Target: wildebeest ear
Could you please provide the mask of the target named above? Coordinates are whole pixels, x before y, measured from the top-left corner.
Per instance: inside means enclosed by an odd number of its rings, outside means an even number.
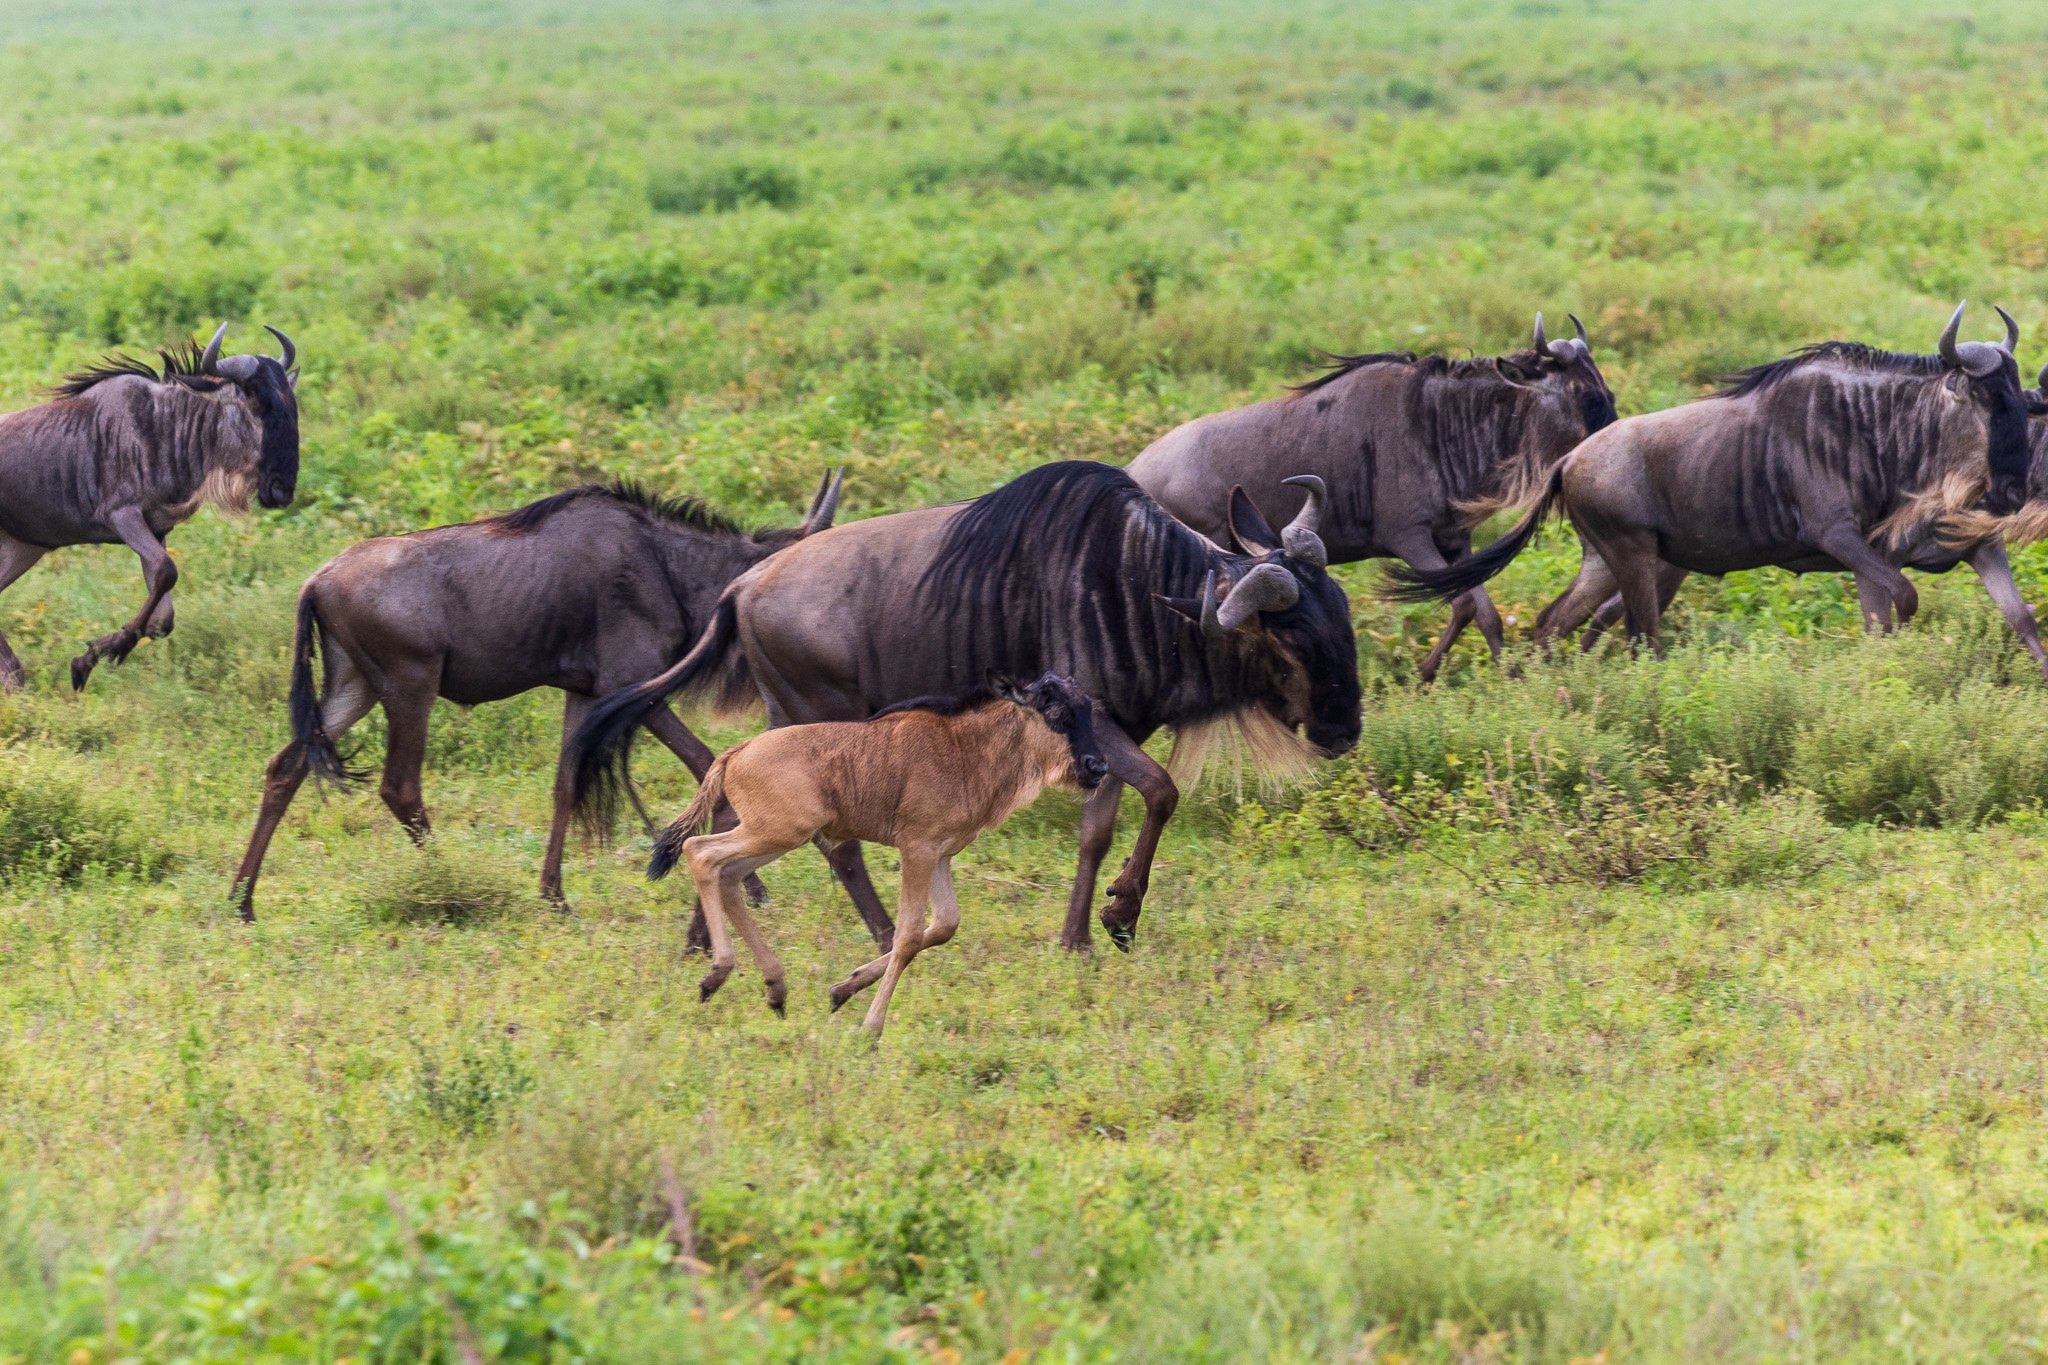
[[[1229,524],[1231,532],[1244,552],[1251,555],[1266,555],[1280,548],[1280,540],[1241,486],[1232,486],[1229,502]]]
[[[1200,598],[1184,597],[1176,597],[1154,593],[1153,600],[1187,620],[1198,625],[1202,622],[1202,602]]]
[[[1023,699],[1023,694],[1014,681],[1007,673],[996,669],[988,669],[984,677],[984,684],[990,694],[998,698],[1020,703]]]
[[[1522,387],[1528,387],[1536,377],[1530,375],[1513,361],[1505,357],[1494,357],[1491,362],[1494,369],[1501,379],[1511,385]]]

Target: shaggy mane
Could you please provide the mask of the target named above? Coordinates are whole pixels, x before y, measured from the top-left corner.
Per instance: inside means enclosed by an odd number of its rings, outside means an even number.
[[[696,496],[665,497],[652,492],[634,480],[619,480],[581,485],[541,499],[513,511],[484,519],[491,525],[506,532],[521,533],[534,530],[564,508],[585,498],[602,497],[639,509],[678,526],[719,535],[741,536],[747,534],[739,525]]]
[[[1831,341],[1801,347],[1785,357],[1731,374],[1710,398],[1737,398],[1767,390],[1810,365],[1833,363],[1865,372],[1925,377],[1943,374],[1945,366],[1938,356],[1889,351],[1859,342]]]
[[[162,373],[146,361],[120,352],[106,354],[96,363],[67,376],[50,390],[52,396],[63,398],[77,397],[103,382],[125,376],[137,377],[159,383],[174,379],[196,379],[203,378],[200,365],[205,349],[195,339],[189,339],[157,349]]]
[[[1287,386],[1291,393],[1306,394],[1314,392],[1361,369],[1380,364],[1415,364],[1418,359],[1416,353],[1408,351],[1395,351],[1349,355],[1318,350],[1318,354],[1324,357],[1323,372],[1299,384]]]
[[[985,686],[980,686],[958,694],[931,694],[912,698],[889,705],[873,713],[868,719],[875,720],[894,715],[912,712],[926,712],[941,716],[952,716],[969,712],[998,699],[995,694]]]

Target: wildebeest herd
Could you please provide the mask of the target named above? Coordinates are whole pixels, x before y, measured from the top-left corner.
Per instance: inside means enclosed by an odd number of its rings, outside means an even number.
[[[1450,602],[1453,616],[1419,671],[1432,680],[1461,631],[1475,622],[1498,658],[1504,627],[1483,587],[1561,510],[1583,545],[1579,574],[1535,625],[1539,643],[1623,623],[1632,642],[1660,647],[1660,618],[1686,576],[1761,567],[1852,572],[1868,629],[1905,625],[1918,603],[1905,569],[1942,572],[1967,561],[2047,677],[2048,654],[2006,559],[2007,538],[2048,531],[2048,396],[2022,387],[2012,318],[2000,343],[1959,341],[1960,304],[1927,356],[1830,341],[1745,372],[1708,398],[1621,420],[1583,327],[1498,357],[1349,354],[1283,397],[1197,419],[1163,435],[1124,469],[1079,460],[1042,466],[977,499],[834,526],[841,479],[828,475],[799,526],[748,533],[706,505],[623,482],[574,488],[497,517],[361,542],[322,566],[301,589],[291,659],[288,742],[268,764],[256,825],[231,891],[245,920],[269,842],[304,779],[354,780],[338,741],[376,705],[388,718],[381,798],[416,841],[430,830],[420,779],[434,700],[474,705],[549,686],[565,694],[563,734],[540,891],[561,906],[563,845],[575,814],[602,833],[623,795],[648,822],[625,770],[632,735],[644,725],[699,779],[696,801],[655,840],[654,876],[686,861],[700,895],[691,940],[712,954],[706,999],[733,969],[736,928],[782,1010],[783,972],[748,911],[767,899],[754,870],[804,841],[819,847],[884,953],[832,988],[833,1008],[879,982],[867,1026],[879,1033],[891,992],[916,952],[950,939],[958,922],[950,858],[1049,784],[1084,791],[1077,868],[1060,941],[1081,950],[1126,784],[1142,796],[1145,820],[1099,914],[1116,946],[1132,946],[1158,842],[1202,749],[1233,730],[1266,767],[1286,769],[1351,749],[1364,719],[1350,605],[1328,565],[1394,557],[1392,596]],[[293,501],[299,456],[296,347],[273,328],[282,355],[222,355],[225,324],[209,342],[160,350],[160,367],[118,355],[66,379],[44,404],[0,418],[0,590],[57,546],[123,542],[141,558],[148,595],[135,617],[72,660],[72,686],[173,625],[168,533],[204,505],[283,507]],[[763,704],[771,731],[716,758],[668,707],[674,696]],[[868,877],[863,841],[902,852],[901,898],[893,921]],[[1513,529],[1475,554],[1471,532],[1495,511],[1521,512]],[[22,687],[25,670],[0,635],[0,690]],[[1162,729],[1175,734],[1171,772],[1142,747]]]

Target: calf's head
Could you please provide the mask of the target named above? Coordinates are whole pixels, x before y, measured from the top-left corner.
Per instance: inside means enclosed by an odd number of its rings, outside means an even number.
[[[1032,712],[1067,743],[1074,782],[1087,791],[1098,787],[1110,769],[1094,727],[1095,701],[1071,679],[1049,671],[1029,686],[1018,686],[1005,675],[993,672],[987,678],[989,691]]]
[[[1547,336],[1541,313],[1536,316],[1531,349],[1492,361],[1502,379],[1531,395],[1525,418],[1523,443],[1533,447],[1528,453],[1554,460],[1594,433],[1617,420],[1616,403],[1592,355],[1584,325],[1572,314],[1576,337],[1554,341]]]
[[[1208,573],[1200,599],[1160,598],[1167,607],[1198,623],[1209,640],[1223,643],[1241,631],[1251,646],[1258,703],[1290,729],[1298,729],[1324,757],[1333,757],[1352,749],[1361,734],[1362,692],[1358,676],[1356,646],[1347,597],[1327,572],[1327,553],[1317,531],[1326,494],[1322,480],[1308,474],[1282,480],[1307,492],[1304,508],[1277,536],[1240,486],[1232,490],[1229,507],[1231,532],[1244,554],[1258,560],[1224,590],[1215,571]]]

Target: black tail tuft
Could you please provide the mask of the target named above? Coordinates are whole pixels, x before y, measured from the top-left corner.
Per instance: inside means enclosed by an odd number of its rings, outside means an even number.
[[[1561,462],[1553,470],[1543,494],[1516,526],[1484,549],[1440,570],[1420,570],[1404,564],[1396,565],[1385,572],[1391,584],[1381,595],[1394,602],[1450,601],[1486,583],[1514,560],[1549,516],[1560,493],[1565,463]]]
[[[677,821],[666,827],[655,841],[647,872],[649,880],[660,880],[669,875],[681,858],[684,843],[694,830]]]
[[[703,684],[718,676],[737,638],[737,613],[730,597],[720,600],[709,627],[682,660],[658,677],[605,696],[590,709],[570,743],[568,758],[573,776],[573,798],[579,820],[594,839],[608,839],[625,786],[631,736],[652,709],[676,693]]]
[[[365,772],[350,767],[324,728],[321,703],[313,677],[313,667],[320,644],[321,632],[313,591],[310,585],[299,594],[288,705],[293,741],[305,756],[310,772],[319,780],[343,789],[366,776]]]

